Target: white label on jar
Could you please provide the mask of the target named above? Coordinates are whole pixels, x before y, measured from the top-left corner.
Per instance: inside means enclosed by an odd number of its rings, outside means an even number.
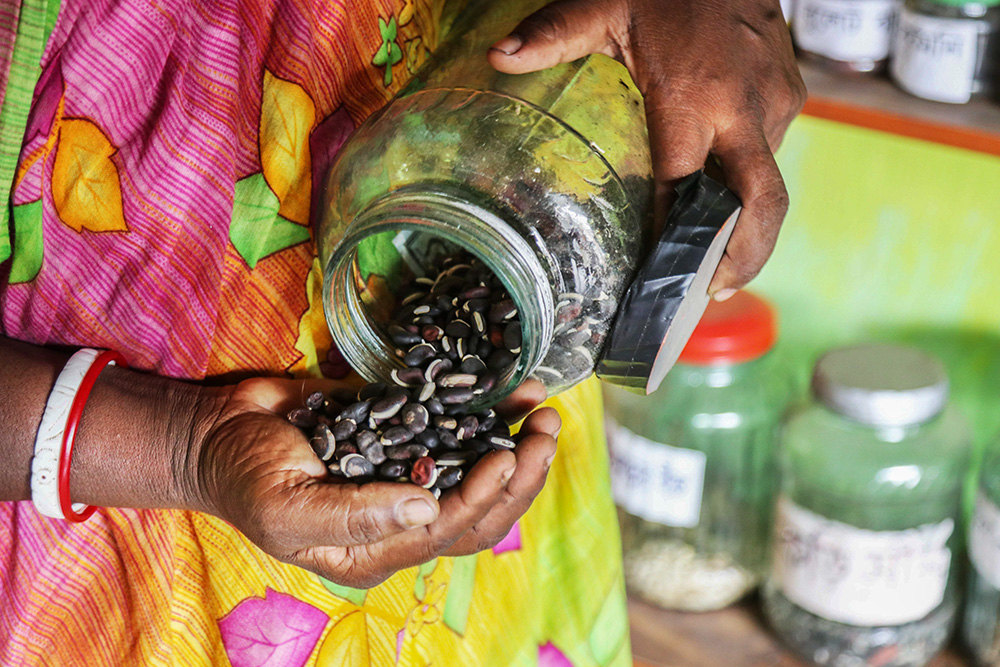
[[[688,528],[698,526],[700,514],[706,457],[703,452],[674,447],[655,442],[638,435],[608,418],[606,422],[609,444],[612,488],[615,501],[625,511],[650,521],[669,526]]]
[[[977,572],[994,588],[1000,589],[1000,509],[980,491],[977,495],[974,514],[970,528],[969,541],[969,552],[970,558]]]
[[[884,60],[888,55],[900,0],[797,0],[793,21],[794,36],[801,49],[833,59],[847,62]]]
[[[977,21],[941,18],[921,15],[904,9],[901,16],[899,28],[895,39],[893,58],[890,68],[893,78],[902,88],[919,97],[942,102],[967,103],[972,95],[978,46]]]
[[[921,619],[942,603],[949,574],[952,553],[946,543],[954,531],[953,519],[899,531],[871,531],[828,519],[798,506],[785,497],[780,497],[777,506],[772,570],[775,580],[787,598],[805,610],[829,620],[857,626],[899,625]]]

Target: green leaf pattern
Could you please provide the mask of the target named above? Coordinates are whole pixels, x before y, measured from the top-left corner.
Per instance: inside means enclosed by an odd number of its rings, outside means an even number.
[[[396,40],[398,28],[395,16],[391,17],[388,24],[379,16],[378,23],[382,41],[371,62],[376,66],[385,68],[384,84],[387,88],[392,82],[392,67],[402,60],[402,51]]]

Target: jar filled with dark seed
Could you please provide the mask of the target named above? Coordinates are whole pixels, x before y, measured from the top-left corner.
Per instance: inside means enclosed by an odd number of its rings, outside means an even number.
[[[326,316],[338,348],[362,377],[413,386],[419,380],[410,367],[440,357],[431,374],[477,375],[479,384],[466,387],[462,377],[440,391],[442,404],[488,393],[495,402],[531,375],[540,379],[554,395],[591,375],[620,301],[642,259],[650,225],[651,168],[642,97],[623,66],[608,57],[592,56],[532,74],[514,76],[497,73],[485,59],[489,46],[545,1],[527,0],[510,2],[474,2],[451,31],[455,37],[445,42],[407,88],[355,132],[324,179],[318,242],[323,269]],[[475,263],[456,258],[469,252]],[[483,380],[483,364],[493,375]]]
[[[969,569],[967,593],[962,631],[964,642],[980,667],[1000,667],[1000,439],[992,444],[983,459],[968,538],[968,554],[972,565]]]
[[[781,486],[776,505],[772,563],[763,591],[764,611],[771,625],[790,647],[817,664],[836,666],[920,667],[927,664],[947,641],[955,623],[958,595],[961,496],[968,463],[970,434],[965,421],[948,401],[949,385],[944,368],[936,359],[915,348],[890,345],[868,345],[835,349],[820,358],[813,373],[813,403],[791,414],[783,429],[779,451]]]
[[[789,381],[772,349],[776,336],[775,315],[766,301],[745,291],[724,302],[710,304],[675,365],[657,391],[646,397],[606,384],[604,389],[613,492],[618,510],[622,537],[626,583],[630,592],[660,607],[690,611],[705,611],[725,607],[755,588],[765,574],[769,556],[777,427],[789,395]]]

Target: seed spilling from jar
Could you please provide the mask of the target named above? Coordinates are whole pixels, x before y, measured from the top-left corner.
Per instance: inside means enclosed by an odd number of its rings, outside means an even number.
[[[436,276],[418,278],[403,293],[399,308],[386,332],[405,368],[393,369],[391,386],[381,382],[367,384],[355,395],[325,395],[319,391],[306,397],[305,407],[292,410],[287,419],[308,434],[312,448],[334,476],[350,478],[352,482],[385,481],[408,482],[428,488],[438,497],[442,490],[456,486],[477,460],[490,451],[516,447],[508,426],[491,408],[472,412],[469,404],[494,389],[520,359],[521,327],[516,307],[500,281],[478,259],[466,252],[445,257]]]

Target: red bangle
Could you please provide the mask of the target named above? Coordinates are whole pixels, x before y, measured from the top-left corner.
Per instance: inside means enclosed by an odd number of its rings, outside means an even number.
[[[63,435],[61,452],[59,462],[59,475],[58,482],[60,507],[66,520],[73,522],[82,522],[89,518],[97,509],[93,506],[87,506],[80,512],[75,511],[70,500],[70,468],[76,431],[89,395],[103,369],[111,362],[124,367],[129,366],[121,354],[110,350],[101,352],[96,358],[85,375],[73,400]]]

